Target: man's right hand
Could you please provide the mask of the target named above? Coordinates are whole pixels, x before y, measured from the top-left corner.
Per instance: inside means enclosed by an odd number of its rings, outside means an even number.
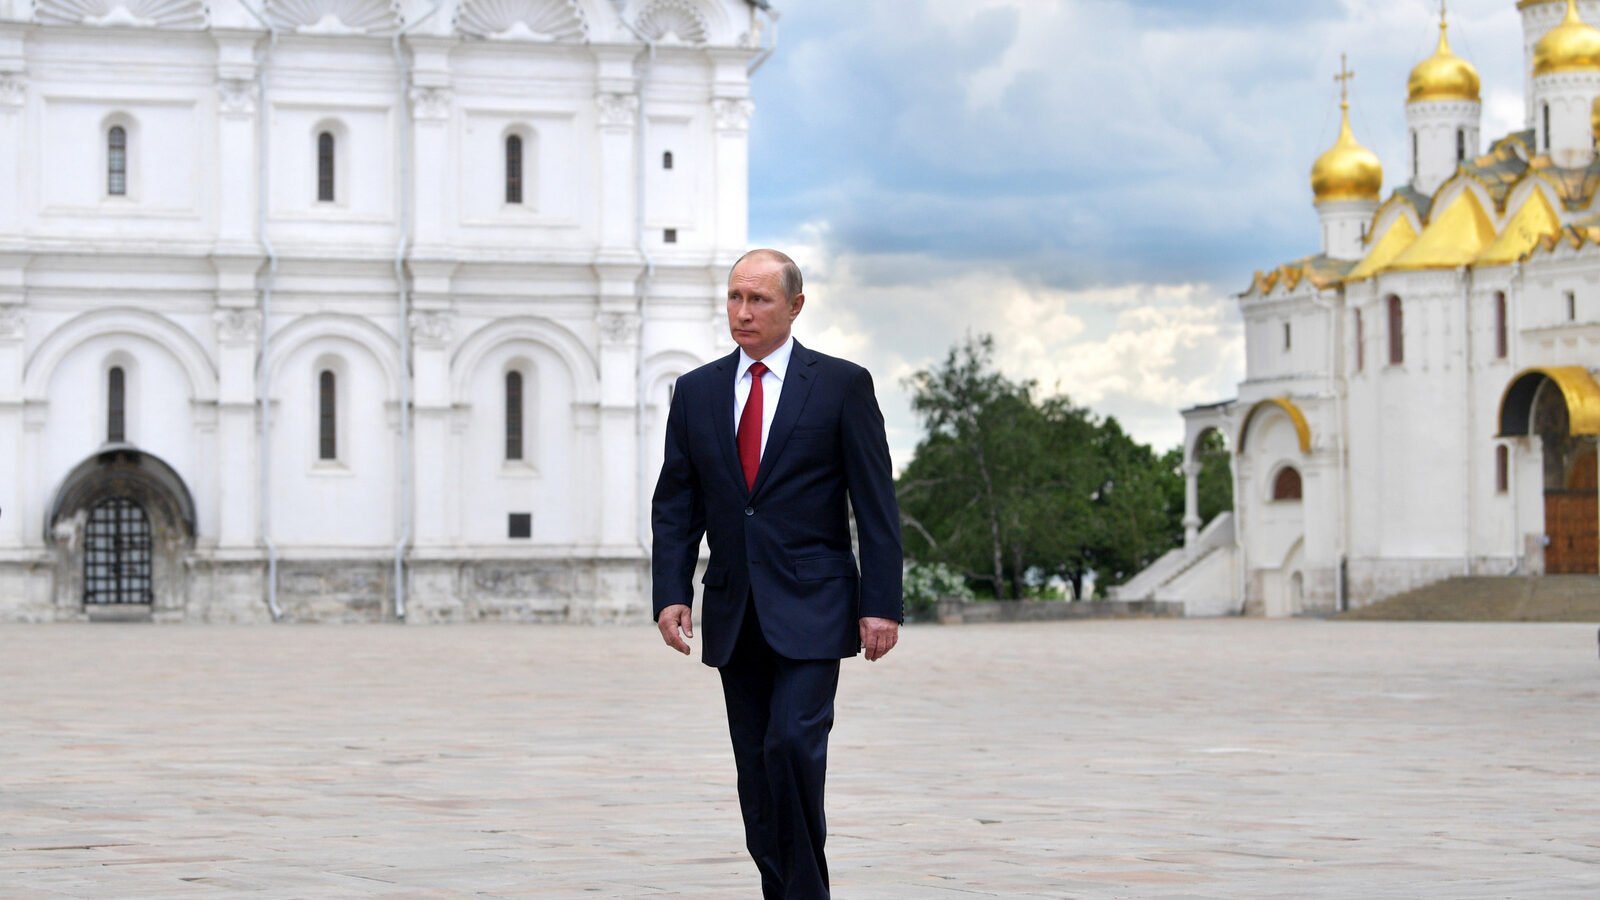
[[[663,609],[657,621],[658,627],[666,644],[684,654],[690,654],[690,648],[685,639],[693,637],[692,616],[691,606],[682,604],[674,604]]]

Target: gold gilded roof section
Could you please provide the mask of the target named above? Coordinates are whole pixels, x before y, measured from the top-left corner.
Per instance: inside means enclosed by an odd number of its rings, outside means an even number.
[[[1441,100],[1459,100],[1476,102],[1480,100],[1480,78],[1472,65],[1452,52],[1447,39],[1447,26],[1443,4],[1441,4],[1439,43],[1435,54],[1413,68],[1408,79],[1408,103]]]
[[[1581,366],[1527,368],[1511,379],[1503,393],[1498,416],[1499,438],[1529,435],[1533,403],[1539,387],[1547,379],[1559,387],[1568,412],[1570,435],[1600,435],[1600,386],[1588,370]]]
[[[1560,231],[1561,225],[1559,218],[1542,190],[1535,188],[1498,236],[1474,262],[1476,266],[1504,265],[1521,259],[1533,251],[1542,238]]]
[[[1292,292],[1303,280],[1320,290],[1341,283],[1349,269],[1355,264],[1351,261],[1334,259],[1320,254],[1315,256],[1300,258],[1284,264],[1268,272],[1256,271],[1251,286],[1245,293],[1269,294],[1280,284]]]
[[[1410,270],[1459,267],[1472,263],[1495,238],[1494,226],[1472,190],[1468,188],[1462,190],[1444,211],[1436,215],[1413,243],[1390,263],[1386,270]]]
[[[1341,130],[1335,144],[1318,158],[1311,171],[1310,180],[1316,202],[1348,200],[1378,200],[1381,194],[1383,175],[1382,166],[1376,155],[1356,141],[1350,128],[1348,115],[1347,82],[1353,76],[1341,53],[1341,73],[1334,77],[1341,82]]]
[[[1415,242],[1418,236],[1407,216],[1399,215],[1381,237],[1376,240],[1368,254],[1347,276],[1346,281],[1356,281],[1368,278],[1382,270]]]
[[[1553,165],[1548,156],[1540,156],[1533,159],[1530,171],[1547,181],[1553,188],[1566,209],[1575,211],[1586,208],[1600,187],[1600,157],[1587,167],[1565,168]]]
[[[1568,71],[1600,71],[1600,31],[1585,23],[1578,14],[1575,0],[1567,0],[1567,10],[1563,21],[1540,38],[1534,49],[1534,76]]]
[[[1511,191],[1523,178],[1530,166],[1519,152],[1519,148],[1526,152],[1527,148],[1519,132],[1496,142],[1488,153],[1461,164],[1459,168],[1460,174],[1472,179],[1484,187],[1498,210],[1502,211]]]

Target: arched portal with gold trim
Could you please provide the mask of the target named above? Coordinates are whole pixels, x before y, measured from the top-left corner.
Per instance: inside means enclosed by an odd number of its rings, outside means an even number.
[[[1282,617],[1303,612],[1310,574],[1307,568],[1306,523],[1320,512],[1320,496],[1314,482],[1302,480],[1317,474],[1311,458],[1312,434],[1306,414],[1287,396],[1253,402],[1238,422],[1237,442],[1238,479],[1235,485],[1236,507],[1244,524],[1242,546],[1245,563],[1245,613]]]
[[[1541,458],[1545,537],[1544,570],[1547,574],[1592,574],[1600,572],[1600,485],[1597,481],[1597,438],[1600,434],[1600,386],[1586,368],[1578,366],[1531,368],[1512,378],[1502,397],[1498,415],[1499,437],[1537,437]]]

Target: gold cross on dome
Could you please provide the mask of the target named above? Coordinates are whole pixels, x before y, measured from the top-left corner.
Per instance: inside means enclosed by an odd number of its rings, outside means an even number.
[[[1339,74],[1334,76],[1334,80],[1339,81],[1341,89],[1341,102],[1347,102],[1348,96],[1348,81],[1355,76],[1353,72],[1348,70],[1346,54],[1341,53],[1341,69]]]

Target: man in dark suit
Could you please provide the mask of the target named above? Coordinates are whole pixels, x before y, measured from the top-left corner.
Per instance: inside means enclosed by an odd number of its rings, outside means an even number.
[[[823,805],[826,754],[840,661],[861,651],[873,662],[894,648],[903,617],[901,533],[885,431],[869,372],[859,366],[803,348],[789,333],[804,303],[800,270],[787,256],[774,250],[754,250],[737,261],[729,276],[727,312],[737,351],[680,377],[671,399],[662,469],[653,500],[653,610],[664,641],[684,654],[690,653],[692,582],[702,535],[709,540],[710,560],[702,580],[703,661],[721,672],[748,848],[760,872],[764,900],[826,900],[829,896]],[[858,576],[848,520],[853,510],[861,558]]]

